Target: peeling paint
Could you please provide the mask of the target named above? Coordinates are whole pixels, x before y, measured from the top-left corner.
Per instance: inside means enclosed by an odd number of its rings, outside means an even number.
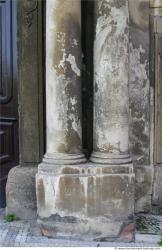
[[[102,152],[123,153],[128,153],[128,130],[129,132],[128,123],[128,41],[128,2],[123,0],[119,9],[116,2],[110,1],[98,1],[95,3],[96,23],[96,30],[94,45],[94,85],[96,90],[94,98],[94,150]],[[109,10],[107,15],[105,9]],[[110,152],[109,145],[112,145]]]
[[[75,57],[74,56],[69,54],[66,60],[68,62],[71,64],[71,67],[74,72],[77,76],[81,76],[81,74],[80,70],[77,65],[75,59]]]
[[[81,154],[82,137],[81,116],[81,73],[80,71],[82,54],[81,56],[80,33],[80,5],[79,1],[69,0],[68,2],[64,0],[60,1],[56,0],[49,0],[47,6],[47,14],[46,45],[47,43],[46,52],[46,82],[47,86],[46,89],[47,103],[46,107],[47,131],[47,151],[49,154],[56,153],[62,153]]]

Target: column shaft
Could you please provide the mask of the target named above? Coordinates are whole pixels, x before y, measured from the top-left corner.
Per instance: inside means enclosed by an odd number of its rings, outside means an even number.
[[[47,151],[44,160],[59,164],[77,163],[85,161],[82,151],[82,136],[81,113],[81,4],[80,0],[47,0],[46,7],[46,76],[46,101],[47,143]]]
[[[128,14],[128,1],[126,0],[119,1],[109,0],[103,1],[99,0],[95,2],[95,20],[96,24],[95,29],[94,54],[94,141],[93,145],[94,151],[91,158],[92,162],[107,163],[124,163],[131,162],[129,155],[128,142],[129,126],[128,115],[129,111],[128,78],[128,61],[129,29],[128,25],[129,21]]]
[[[81,122],[80,114],[81,102],[80,89],[81,85],[79,65],[81,58],[80,47],[78,38],[80,34],[80,0],[47,0],[47,96],[47,155],[51,155],[53,164],[40,164],[36,178],[38,221],[42,234],[52,238],[60,237],[68,239],[95,241],[126,241],[130,242],[134,240],[134,176],[132,164],[118,165],[98,164],[97,160],[102,163],[111,161],[108,157],[115,155],[115,161],[121,164],[122,160],[129,163],[128,146],[128,68],[128,25],[127,0],[110,0],[95,1],[97,22],[95,46],[94,50],[95,54],[95,84],[96,88],[94,125],[95,131],[94,148],[98,155],[93,154],[92,158],[97,164],[87,163],[82,164],[68,165],[67,156],[77,156],[76,162],[71,157],[70,162],[75,163],[79,160],[84,160],[81,153]],[[59,164],[58,156],[62,157],[59,162],[67,164]],[[110,150],[112,144],[112,154]],[[107,158],[103,159],[106,154]],[[117,146],[119,141],[119,149]]]

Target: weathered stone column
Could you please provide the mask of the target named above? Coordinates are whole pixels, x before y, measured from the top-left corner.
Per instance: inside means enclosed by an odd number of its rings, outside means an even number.
[[[82,139],[81,116],[81,36],[81,4],[79,0],[62,0],[64,1],[56,0],[47,0],[46,9],[46,13],[47,17],[46,22],[46,110],[47,150],[43,162],[54,164],[74,164],[86,161],[82,152]]]
[[[81,152],[81,130],[80,111],[81,107],[80,94],[80,68],[81,52],[79,43],[80,35],[80,0],[47,0],[47,31],[46,58],[47,62],[46,66],[47,76],[46,82],[47,88],[47,152],[43,161],[39,168],[36,180],[38,220],[42,233],[49,237],[62,237],[68,239],[95,241],[130,241],[134,240],[134,176],[132,164],[116,165],[92,163],[80,163],[85,160]],[[119,51],[117,49],[121,45],[121,53],[126,54],[125,59],[125,64],[121,65],[121,63],[115,66],[117,76],[120,67],[123,66],[122,71],[126,71],[122,79],[122,86],[126,92],[125,96],[118,81],[112,83],[119,85],[119,98],[124,98],[123,106],[127,108],[126,104],[128,99],[127,87],[128,81],[127,63],[128,55],[127,49],[128,41],[128,32],[122,30],[128,26],[124,23],[128,20],[124,15],[128,16],[126,2],[122,1],[123,5],[120,4],[122,0],[110,1],[106,0],[97,2],[105,5],[105,11],[101,19],[105,20],[102,27],[108,30],[117,30],[117,33],[112,40],[116,45],[117,55],[114,50],[114,55],[120,61]],[[108,22],[110,9],[121,21],[119,32],[113,22]],[[122,142],[121,151],[126,154],[128,150],[127,125],[126,130],[119,127],[120,132],[119,134],[123,132],[127,140],[126,144],[119,138]],[[118,117],[123,115],[126,126],[128,121],[127,110],[125,117],[121,108]],[[101,39],[101,45],[105,49],[105,44],[109,44],[106,39]],[[105,79],[102,90],[107,91],[107,83]],[[117,97],[113,91],[104,96],[109,99],[109,95],[113,95]],[[106,117],[105,112],[108,110],[103,106],[102,116]],[[107,39],[112,36],[109,32],[106,32]],[[104,133],[107,134],[108,127],[104,126]],[[98,116],[97,118],[107,123],[107,120],[102,119]],[[100,101],[100,98],[95,98],[96,103]],[[111,60],[109,67],[114,67]],[[107,71],[106,70],[102,76],[103,80]],[[129,160],[123,162],[130,162],[129,156],[125,155]],[[118,44],[114,39],[119,38]],[[99,65],[105,61],[98,61]],[[112,3],[116,2],[118,8]],[[100,107],[99,102],[95,107]],[[121,37],[117,34],[121,32]],[[103,86],[98,85],[98,89]],[[120,44],[124,42],[125,46]]]
[[[127,163],[131,162],[129,155],[128,137],[129,131],[129,123],[128,118],[129,108],[128,99],[129,101],[128,88],[128,64],[129,30],[129,24],[128,1],[126,0],[119,1],[109,0],[101,1],[95,1],[95,22],[96,20],[95,29],[94,54],[94,146],[93,144],[94,151],[91,158],[92,162],[101,163],[116,164]]]

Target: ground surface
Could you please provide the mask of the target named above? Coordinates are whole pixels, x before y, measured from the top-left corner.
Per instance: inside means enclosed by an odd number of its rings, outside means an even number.
[[[141,214],[137,218],[137,223],[138,223],[137,227],[138,231],[136,235],[136,243],[124,243],[92,242],[87,242],[71,241],[60,239],[50,239],[42,236],[37,225],[36,221],[26,221],[20,220],[12,222],[6,222],[4,219],[5,212],[4,209],[0,209],[0,246],[4,246],[6,247],[10,246],[17,247],[21,246],[27,247],[31,246],[36,247],[40,246],[44,247],[48,246],[55,247],[102,247],[130,247],[128,246],[135,247],[133,246],[140,247],[159,247],[158,242],[160,241],[162,233],[162,216],[158,216]]]

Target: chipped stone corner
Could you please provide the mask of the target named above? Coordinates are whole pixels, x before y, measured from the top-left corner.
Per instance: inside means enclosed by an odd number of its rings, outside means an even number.
[[[38,170],[37,165],[36,166],[31,164],[31,166],[17,166],[11,169],[9,173],[6,188],[6,213],[9,214],[15,214],[18,218],[27,220],[36,219],[37,215],[36,200],[35,179],[35,176]]]

